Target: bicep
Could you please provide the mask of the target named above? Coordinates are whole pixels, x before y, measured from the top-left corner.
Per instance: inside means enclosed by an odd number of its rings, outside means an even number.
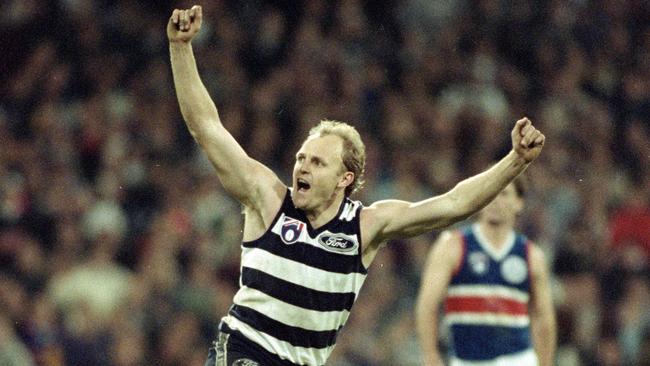
[[[225,190],[243,204],[250,205],[256,201],[262,200],[269,195],[283,195],[285,187],[274,172],[258,161],[250,157],[228,131],[219,123],[214,123],[210,132],[199,137],[195,136],[196,140],[203,149],[214,167],[218,177]]]
[[[532,309],[535,314],[540,315],[551,315],[553,311],[552,296],[551,292],[550,277],[548,265],[543,252],[537,247],[530,243],[531,246],[529,254],[530,258],[532,289],[531,287],[532,299]]]
[[[453,196],[448,193],[417,202],[410,202],[398,200],[391,200],[379,201],[371,206],[376,210],[377,223],[379,224],[378,234],[383,241],[401,238],[413,237],[436,229],[440,229],[450,225],[458,220],[457,210],[454,204]]]

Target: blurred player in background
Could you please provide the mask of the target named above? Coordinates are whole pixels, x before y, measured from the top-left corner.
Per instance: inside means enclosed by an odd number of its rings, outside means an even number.
[[[365,148],[357,131],[345,122],[324,121],[313,129],[296,154],[291,188],[284,184],[273,171],[249,156],[221,123],[217,110],[199,76],[190,41],[201,30],[202,8],[196,5],[188,10],[174,10],[167,27],[174,83],[182,114],[191,133],[209,157],[224,188],[245,207],[241,265],[240,288],[234,298],[234,304],[221,323],[217,342],[210,352],[206,365],[228,366],[323,365],[333,350],[338,332],[345,323],[366,276],[368,268],[382,244],[388,240],[415,236],[465,219],[486,205],[530,164],[541,152],[545,137],[525,118],[517,121],[512,131],[512,151],[487,171],[465,180],[445,194],[415,203],[396,200],[379,201],[367,207],[348,197],[361,186],[365,163]]]
[[[556,326],[547,267],[543,252],[523,235],[514,231],[515,221],[524,204],[524,182],[519,178],[504,189],[489,205],[479,212],[475,223],[459,231],[446,231],[441,234],[432,249],[426,262],[416,308],[416,318],[417,328],[426,366],[438,366],[446,364],[438,348],[439,306],[444,303],[445,325],[450,327],[449,366],[504,366],[508,365],[527,366],[553,366],[556,343]]]

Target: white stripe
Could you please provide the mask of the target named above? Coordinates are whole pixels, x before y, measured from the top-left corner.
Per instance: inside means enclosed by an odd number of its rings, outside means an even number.
[[[351,221],[356,215],[356,211],[358,207],[362,204],[358,201],[348,201],[350,202],[346,202],[341,214],[339,217],[339,220],[346,221]]]
[[[529,299],[529,294],[523,291],[510,287],[495,285],[455,285],[448,288],[448,296],[461,297],[498,297],[518,301],[524,303],[528,303]]]
[[[343,209],[341,213],[338,218],[340,220],[345,220],[346,217],[349,213],[352,207],[352,206],[349,202],[345,202],[344,205]],[[347,221],[349,221],[348,219]]]
[[[449,325],[457,324],[470,325],[506,326],[509,327],[525,327],[530,325],[530,317],[526,315],[519,315],[515,316],[497,313],[455,312],[445,315],[445,322]]]
[[[281,257],[259,248],[243,248],[242,255],[242,266],[252,268],[292,283],[315,290],[333,293],[348,293],[353,292],[357,295],[367,275],[359,273],[342,274],[331,272],[309,266],[302,263]]]
[[[288,325],[314,331],[327,331],[336,330],[346,322],[349,316],[349,311],[345,310],[341,311],[329,311],[325,312],[305,309],[279,300],[267,295],[260,291],[244,286],[236,293],[233,303],[250,308],[275,320]]]
[[[538,359],[533,349],[527,349],[527,350],[513,354],[500,356],[493,360],[485,361],[469,361],[460,359],[452,356],[450,360],[450,366],[509,366],[513,365],[522,366],[538,366]]]
[[[334,250],[319,243],[318,238],[313,238],[309,236],[305,223],[305,229],[301,230],[298,238],[295,242],[301,242],[325,250],[331,251],[340,254],[354,256],[358,254],[359,242],[358,236],[354,234],[339,233],[334,235],[344,236],[347,240],[348,238],[353,244],[353,246],[344,251]],[[272,228],[271,232],[281,237],[282,235],[282,228],[286,215],[283,213]],[[328,231],[323,231],[319,235],[333,234]],[[295,243],[292,244],[285,244],[288,245],[294,245]],[[295,219],[293,220],[300,221]]]
[[[299,347],[294,346],[287,342],[278,339],[268,334],[260,332],[232,316],[228,316],[223,319],[228,326],[232,329],[240,332],[248,339],[261,346],[268,351],[277,355],[281,358],[289,360],[290,362],[307,365],[324,365],[329,356],[334,348],[334,345],[322,349]]]
[[[485,237],[480,229],[480,225],[476,223],[472,225],[472,229],[479,244],[481,248],[491,256],[494,260],[498,262],[505,258],[506,255],[511,251],[514,246],[516,242],[516,237],[515,232],[511,230],[505,240],[505,245],[498,249],[496,249],[496,246],[490,244],[490,241]]]

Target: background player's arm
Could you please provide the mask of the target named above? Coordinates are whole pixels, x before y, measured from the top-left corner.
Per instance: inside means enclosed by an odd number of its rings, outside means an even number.
[[[191,40],[199,31],[202,23],[202,10],[200,6],[195,6],[188,10],[174,10],[167,27],[167,32],[170,43],[170,54],[175,88],[181,112],[191,134],[204,150],[214,166],[218,176],[225,189],[241,202],[250,207],[255,205],[265,207],[265,200],[273,199],[279,202],[285,193],[285,187],[271,170],[248,156],[242,148],[222,124],[216,107],[200,78],[192,49]]]
[[[513,150],[490,169],[462,181],[447,193],[422,201],[414,203],[396,200],[379,201],[367,208],[364,213],[367,223],[363,228],[368,232],[366,242],[377,245],[387,240],[413,236],[428,232],[434,229],[446,227],[454,223],[465,219],[481,209],[495,198],[497,194],[526,169],[529,164],[540,154],[546,137],[532,125],[528,119],[524,118],[516,122],[511,134]]]
[[[442,233],[429,253],[423,273],[416,305],[416,326],[418,338],[421,346],[425,366],[442,366],[444,363],[437,346],[438,341],[439,311],[440,305],[445,297],[450,281],[461,259],[462,253],[462,238],[456,233],[447,231]]]
[[[531,245],[529,253],[530,268],[531,274],[531,304],[530,309],[531,329],[534,347],[540,362],[540,366],[549,366],[554,365],[555,352],[556,348],[556,325],[555,312],[552,300],[549,271],[548,270],[544,254],[537,246]]]

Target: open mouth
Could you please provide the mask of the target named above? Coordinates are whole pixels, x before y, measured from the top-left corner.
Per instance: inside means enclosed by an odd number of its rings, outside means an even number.
[[[304,180],[302,179],[298,179],[297,182],[297,187],[298,191],[303,192],[304,192],[310,189],[310,184]]]

